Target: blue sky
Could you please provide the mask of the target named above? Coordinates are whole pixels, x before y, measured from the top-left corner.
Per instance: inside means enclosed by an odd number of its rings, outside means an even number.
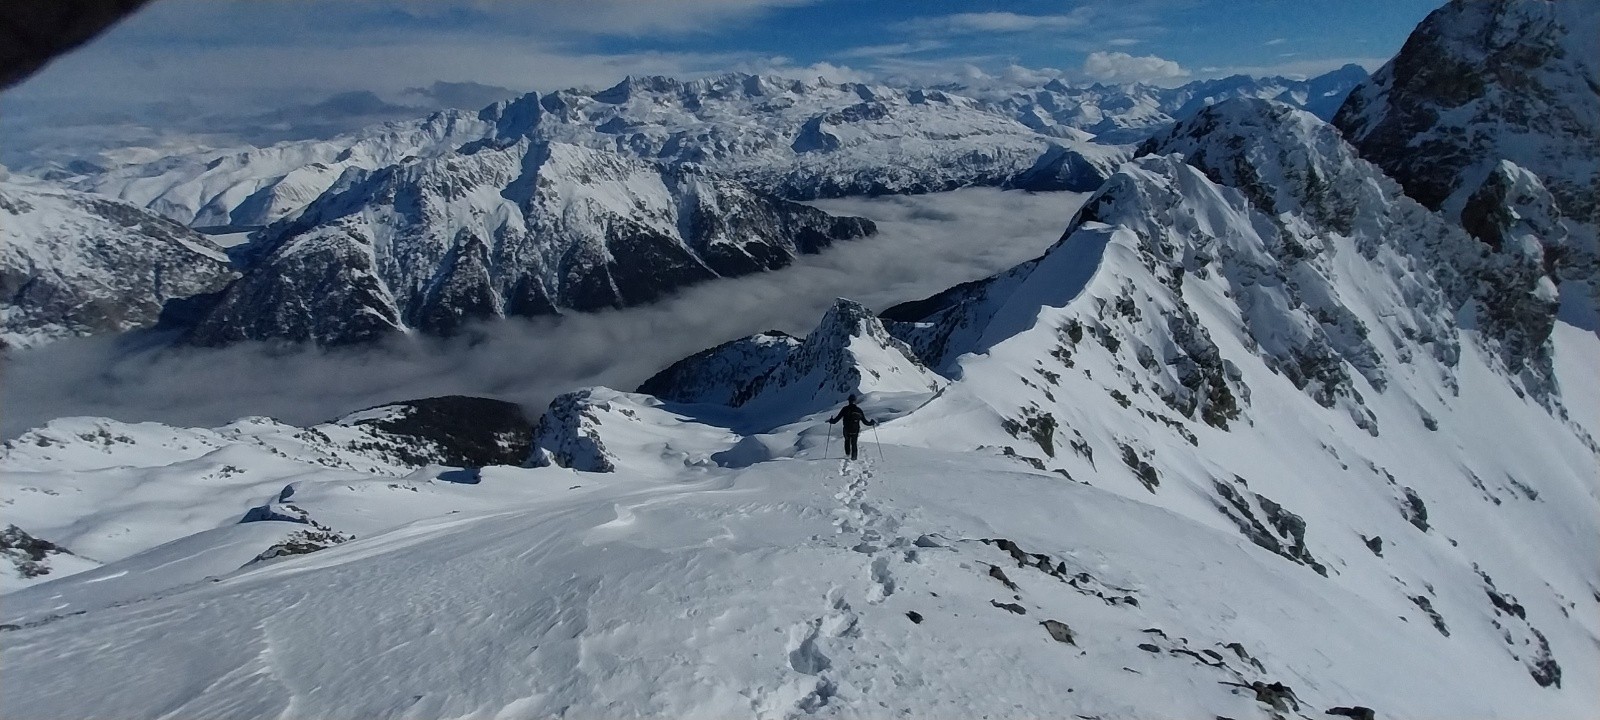
[[[1397,51],[1413,27],[1442,0],[468,0],[370,0],[269,2],[234,0],[158,0],[139,14],[0,97],[1,160],[56,142],[73,126],[86,141],[152,132],[204,118],[206,129],[225,133],[232,120],[308,105],[340,92],[370,91],[393,103],[423,106],[443,100],[420,89],[439,81],[480,83],[482,92],[456,93],[459,104],[496,92],[606,86],[629,74],[699,75],[735,69],[847,80],[939,81],[1061,77],[1071,81],[1144,81],[1167,85],[1236,73],[1311,76],[1351,61],[1374,69]]]

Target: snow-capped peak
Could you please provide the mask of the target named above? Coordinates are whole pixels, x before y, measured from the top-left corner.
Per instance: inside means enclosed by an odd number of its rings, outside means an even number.
[[[135,206],[98,195],[70,190],[47,182],[0,182],[0,347],[27,347],[67,337],[132,330],[157,324],[164,312],[173,313],[191,297],[219,291],[236,275],[225,252],[207,238],[185,226]]]
[[[780,333],[767,333],[733,341],[681,360],[644,383],[640,389],[674,401],[719,404],[742,408],[749,424],[769,428],[843,402],[847,395],[911,396],[935,392],[947,382],[925,366],[910,346],[892,336],[878,317],[858,303],[841,297],[824,315],[817,327],[801,341]]]

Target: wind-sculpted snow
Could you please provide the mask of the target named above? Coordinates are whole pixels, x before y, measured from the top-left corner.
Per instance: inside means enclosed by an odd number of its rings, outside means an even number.
[[[209,569],[182,582],[235,569],[283,538],[268,531],[226,529],[236,523],[263,521],[296,523],[287,533],[321,530],[324,536],[364,535],[384,519],[364,518],[360,495],[425,467],[447,465],[465,469],[445,481],[461,482],[482,465],[522,463],[529,451],[532,428],[518,406],[482,398],[442,397],[393,403],[352,414],[331,422],[300,429],[266,418],[246,418],[217,429],[176,428],[154,423],[123,423],[101,418],[65,418],[28,432],[0,448],[0,504],[26,525],[10,544],[18,547],[17,574],[0,574],[7,591],[146,553],[195,534],[212,534],[182,546],[197,554],[218,553],[198,566]],[[307,502],[327,481],[331,490],[345,481],[360,484],[346,515],[306,512]],[[148,592],[159,590],[161,562],[142,564],[137,581]],[[319,489],[295,495],[302,480]]]
[[[1549,259],[1551,279],[1562,285],[1563,316],[1595,330],[1600,325],[1600,246],[1595,239],[1600,226],[1600,53],[1594,38],[1600,35],[1600,4],[1577,1],[1479,2],[1455,0],[1435,11],[1414,31],[1398,55],[1351,95],[1333,121],[1360,152],[1403,185],[1409,196],[1470,228],[1485,214],[1483,189],[1508,161],[1532,173],[1556,201],[1535,222],[1551,226],[1552,232],[1538,236]],[[1564,219],[1572,226],[1566,232],[1557,229]]]
[[[0,180],[0,347],[27,347],[67,337],[128,330],[155,325],[169,302],[221,290],[235,275],[223,250],[201,235],[181,225],[128,204],[40,183],[25,184]]]
[[[192,344],[217,345],[244,340],[310,341],[324,345],[366,342],[405,328],[445,336],[478,319],[555,314],[561,309],[592,310],[649,303],[692,283],[778,268],[834,242],[872,234],[875,226],[861,218],[835,218],[815,209],[760,194],[692,168],[670,169],[579,146],[521,142],[410,163],[347,178],[296,217],[268,227],[249,271],[188,334]]]

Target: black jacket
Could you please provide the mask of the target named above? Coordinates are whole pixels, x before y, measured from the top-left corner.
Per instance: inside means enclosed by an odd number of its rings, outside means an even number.
[[[873,421],[867,419],[863,411],[858,405],[851,403],[843,408],[833,417],[826,421],[831,424],[844,420],[844,434],[853,435],[859,434],[861,424],[876,425]]]

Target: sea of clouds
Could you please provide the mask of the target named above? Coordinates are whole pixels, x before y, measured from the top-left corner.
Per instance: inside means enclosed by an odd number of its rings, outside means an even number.
[[[837,297],[847,297],[878,310],[989,275],[1036,256],[1057,240],[1087,195],[1076,193],[1031,193],[977,188],[928,195],[824,200],[813,204],[831,213],[866,216],[879,223],[878,235],[838,245],[780,271],[704,283],[651,306],[532,320],[507,320],[482,325],[463,337],[445,339],[402,337],[377,347],[333,350],[271,348],[250,343],[219,349],[174,348],[149,335],[77,339],[11,354],[0,369],[0,437],[9,439],[52,418],[85,415],[193,426],[216,426],[245,416],[265,415],[296,424],[311,424],[386,402],[448,394],[490,396],[522,403],[535,418],[556,394],[593,384],[629,390],[676,360],[728,340],[773,328],[801,336],[811,330]]]

